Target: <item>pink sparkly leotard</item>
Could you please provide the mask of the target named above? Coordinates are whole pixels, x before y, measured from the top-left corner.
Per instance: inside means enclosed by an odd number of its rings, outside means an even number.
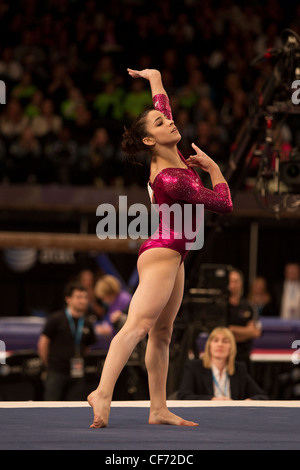
[[[157,175],[152,183],[149,181],[150,188],[152,189],[155,201],[161,211],[164,204],[168,207],[178,203],[183,210],[185,204],[189,203],[193,205],[192,212],[192,219],[193,231],[197,231],[196,208],[196,204],[203,204],[205,209],[221,214],[224,214],[232,211],[232,202],[229,188],[226,183],[221,183],[214,186],[213,190],[204,187],[199,175],[193,168],[189,168],[186,164],[186,168],[167,168],[160,171]],[[194,241],[186,238],[183,230],[178,234],[178,225],[174,225],[174,219],[172,212],[166,227],[165,219],[160,212],[159,226],[156,232],[141,245],[139,252],[139,256],[145,251],[152,248],[164,247],[177,251],[182,257],[181,262],[184,260],[188,252],[186,244]],[[163,94],[153,96],[153,101],[155,109],[162,112],[168,119],[173,119],[168,97]],[[184,157],[178,152],[181,159],[185,163]]]

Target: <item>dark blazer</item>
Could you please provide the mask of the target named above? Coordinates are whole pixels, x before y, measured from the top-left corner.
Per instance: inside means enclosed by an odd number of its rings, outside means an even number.
[[[178,393],[178,399],[183,400],[210,400],[214,397],[212,371],[204,367],[201,360],[195,359],[187,362],[184,368],[183,375]],[[243,400],[247,398],[258,400],[268,400],[269,398],[250,376],[247,371],[245,364],[240,362],[235,362],[235,371],[233,375],[229,376],[230,382],[231,398],[234,400]]]

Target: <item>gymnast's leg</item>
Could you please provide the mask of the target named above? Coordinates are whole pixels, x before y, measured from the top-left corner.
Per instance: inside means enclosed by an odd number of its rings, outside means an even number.
[[[166,392],[167,378],[169,363],[169,347],[173,330],[173,324],[181,304],[184,290],[184,264],[182,263],[177,273],[172,293],[166,305],[155,324],[150,331],[147,345],[145,361],[147,367],[150,397],[150,407],[149,424],[167,424],[193,426],[197,426],[195,422],[187,421],[172,413],[168,410],[166,400]]]
[[[112,340],[104,365],[99,385],[96,390],[89,395],[88,400],[89,404],[93,407],[94,415],[94,421],[91,427],[105,427],[108,423],[111,402],[116,381],[135,347],[147,334],[153,326],[166,305],[172,293],[174,286],[181,259],[179,253],[166,248],[153,248],[142,253],[138,260],[137,267],[139,275],[139,284],[133,297],[130,304],[127,321],[122,328]]]

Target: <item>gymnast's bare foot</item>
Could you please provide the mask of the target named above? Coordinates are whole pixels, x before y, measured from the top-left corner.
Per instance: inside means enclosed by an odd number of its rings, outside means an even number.
[[[94,413],[94,419],[93,424],[89,427],[94,428],[100,428],[107,427],[110,411],[110,400],[103,397],[100,392],[96,390],[88,396],[87,400],[89,404],[93,409]]]
[[[163,409],[156,412],[150,410],[149,420],[149,424],[163,424],[167,425],[188,426],[198,426],[198,423],[191,421],[186,420],[172,413],[167,409]]]

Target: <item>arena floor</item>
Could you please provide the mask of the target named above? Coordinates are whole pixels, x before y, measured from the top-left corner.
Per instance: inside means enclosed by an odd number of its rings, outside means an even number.
[[[168,401],[171,410],[185,418],[199,423],[198,427],[157,426],[148,424],[149,401],[135,401],[133,402],[113,402],[108,427],[103,429],[90,429],[93,418],[93,411],[86,402],[0,402],[0,450],[71,450],[134,451],[193,451],[196,459],[199,450],[295,450],[300,448],[299,424],[300,420],[300,401],[234,401],[230,402],[192,401]]]

